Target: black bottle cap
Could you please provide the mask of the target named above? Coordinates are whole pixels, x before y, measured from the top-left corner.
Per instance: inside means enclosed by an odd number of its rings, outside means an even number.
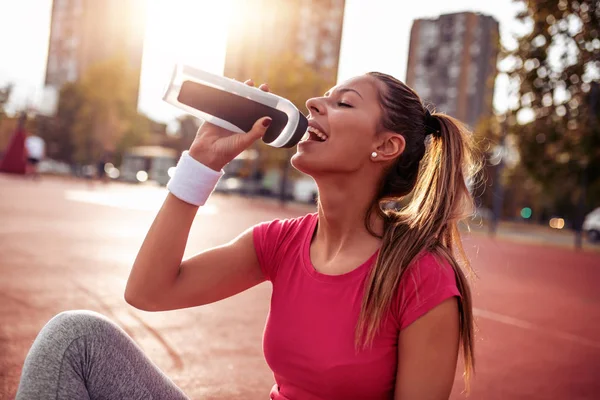
[[[307,130],[308,126],[308,119],[304,115],[299,112],[299,120],[296,129],[293,134],[286,143],[283,147],[290,148],[296,146],[305,134]]]

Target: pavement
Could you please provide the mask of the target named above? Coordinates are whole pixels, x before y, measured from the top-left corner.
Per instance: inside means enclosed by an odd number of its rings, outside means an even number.
[[[34,338],[45,322],[58,312],[71,309],[90,309],[103,313],[121,325],[159,367],[165,371],[192,399],[266,399],[274,379],[263,358],[261,338],[269,303],[270,285],[266,283],[219,303],[191,309],[157,313],[142,312],[127,305],[122,297],[129,270],[146,233],[166,193],[164,188],[118,184],[92,185],[79,181],[48,178],[36,181],[0,174],[0,399],[14,398],[23,361]],[[476,370],[469,399],[535,399],[600,399],[600,290],[600,253],[593,251],[575,251],[566,247],[512,240],[501,235],[495,238],[477,232],[464,235],[464,244],[478,274],[473,290],[477,323]],[[186,255],[223,243],[254,224],[277,217],[294,217],[314,210],[309,206],[294,205],[283,208],[273,201],[214,195],[199,213],[192,229]],[[451,399],[465,399],[463,380],[459,371]]]
[[[547,226],[538,224],[519,221],[500,221],[495,235],[504,240],[515,241],[523,243],[536,244],[546,246],[561,247],[575,249],[576,235],[575,230],[569,229],[553,229]],[[489,223],[474,219],[469,221],[468,228],[471,232],[486,235],[491,235]],[[581,245],[584,250],[600,252],[600,243],[591,243],[584,235]],[[463,230],[466,230],[467,226],[462,226]]]

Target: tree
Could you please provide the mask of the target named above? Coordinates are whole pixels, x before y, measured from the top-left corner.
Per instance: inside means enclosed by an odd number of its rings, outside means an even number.
[[[131,146],[143,144],[149,136],[152,120],[137,112],[137,99],[138,75],[129,67],[125,58],[116,57],[93,65],[87,70],[79,81],[63,85],[60,92],[56,116],[53,120],[44,121],[43,135],[53,152],[52,157],[70,163],[90,164],[96,162],[106,153],[112,153],[117,162],[125,150]]]
[[[305,103],[309,98],[322,95],[336,83],[327,78],[332,75],[329,71],[317,71],[299,55],[295,53],[286,53],[269,64],[268,67],[258,72],[254,79],[257,84],[261,82],[267,82],[272,92],[289,100],[304,114],[306,114],[306,108]],[[276,163],[287,162],[296,149],[285,150],[277,149],[264,145],[262,150],[267,156],[265,160],[267,164]]]
[[[0,89],[0,121],[6,115],[5,112],[5,107],[8,102],[8,99],[9,101],[12,90],[12,86],[13,85],[9,84],[4,87]]]
[[[146,144],[149,140],[153,125],[156,123],[152,119],[145,115],[137,112],[125,125],[125,129],[121,133],[120,138],[116,141],[114,146],[109,150],[113,155],[113,162],[118,165],[121,163],[123,155],[129,148]]]
[[[124,134],[133,129],[131,125],[140,121],[137,117],[137,98],[138,76],[134,70],[128,66],[126,59],[121,57],[116,57],[91,66],[84,74],[77,84],[84,99],[77,114],[77,120],[73,127],[76,146],[76,156],[79,162],[91,162],[99,159],[106,152],[115,153]]]
[[[197,131],[199,127],[199,120],[195,117],[189,114],[185,114],[178,118],[179,126],[179,130],[180,142],[178,148],[179,151],[183,151],[188,149],[191,145],[193,141],[196,136]]]
[[[76,149],[77,142],[75,139],[75,127],[80,116],[80,111],[85,101],[85,97],[81,85],[77,83],[65,83],[60,90],[56,116],[52,118],[45,119],[41,126],[41,135],[46,141],[48,145],[48,156],[54,159],[66,162],[70,164],[74,163],[76,159],[75,154],[80,153]]]
[[[0,89],[0,159],[5,147],[8,143],[10,138],[14,132],[16,125],[16,118],[14,124],[6,115],[5,110],[5,106],[8,102],[12,90],[12,86],[10,84]]]
[[[518,98],[514,113],[524,123],[511,126],[512,133],[516,135],[523,167],[539,186],[543,196],[551,201],[554,211],[573,218],[578,226],[585,209],[596,206],[600,203],[600,103],[594,95],[600,76],[600,0],[513,0],[523,5],[523,10],[517,17],[522,23],[531,28],[528,33],[518,38],[518,44],[514,50],[507,52],[506,59],[512,65],[508,70],[509,79],[517,89]],[[579,203],[579,214],[575,211]]]
[[[289,100],[305,115],[306,109],[305,103],[309,98],[322,95],[336,83],[330,79],[334,75],[332,70],[317,70],[303,59],[299,54],[290,52],[283,54],[277,58],[272,58],[267,67],[257,71],[253,78],[256,83],[267,82],[272,92]],[[252,175],[256,175],[258,169],[276,167],[280,167],[282,171],[282,178],[280,186],[280,199],[285,200],[285,189],[289,173],[294,171],[290,168],[290,158],[295,152],[295,148],[287,149],[277,149],[260,142],[257,145],[260,156],[256,161]]]

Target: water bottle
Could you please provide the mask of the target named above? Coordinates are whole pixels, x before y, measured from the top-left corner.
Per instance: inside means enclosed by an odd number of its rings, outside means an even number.
[[[188,66],[176,66],[163,99],[167,102],[192,115],[218,126],[236,133],[244,133],[250,131],[254,123],[261,117],[270,116],[272,122],[262,139],[268,145],[280,148],[287,148],[295,146],[305,134],[308,127],[308,120],[289,100],[273,94],[231,79]]]

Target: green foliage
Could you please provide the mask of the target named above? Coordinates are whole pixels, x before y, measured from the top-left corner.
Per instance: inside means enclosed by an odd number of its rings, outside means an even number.
[[[305,103],[309,98],[322,95],[336,83],[330,77],[334,76],[333,71],[317,70],[303,60],[301,56],[295,53],[286,53],[270,62],[267,68],[258,71],[253,78],[256,84],[268,82],[271,92],[288,99],[303,113],[307,114]],[[276,149],[261,143],[260,148],[261,156],[267,166],[278,166],[287,161],[295,152],[295,148],[286,150]]]
[[[75,127],[79,117],[81,108],[85,101],[85,97],[80,84],[66,83],[60,91],[56,117],[53,125],[51,121],[44,132],[43,136],[54,150],[50,157],[71,163],[76,160],[74,158],[76,152]]]
[[[197,131],[199,127],[199,120],[195,117],[189,114],[185,114],[178,118],[179,126],[180,142],[178,148],[179,151],[184,151],[190,147],[196,135]]]
[[[132,130],[131,125],[136,118],[137,110],[137,76],[133,70],[129,68],[125,59],[115,58],[91,66],[78,84],[84,99],[80,107],[74,127],[77,159],[81,162],[86,162],[99,159],[106,151],[115,152],[119,143],[125,132]]]
[[[513,65],[508,72],[512,82],[518,87],[519,102],[514,113],[522,116],[528,112],[533,113],[533,121],[511,127],[511,132],[517,136],[522,165],[541,188],[542,195],[552,200],[550,207],[569,215],[581,194],[582,182],[586,182],[588,208],[600,205],[600,100],[593,106],[591,93],[596,82],[600,81],[600,0],[581,0],[577,1],[557,0],[513,0],[524,6],[517,18],[531,28],[530,32],[519,38],[517,47],[506,54],[506,60]]]
[[[132,146],[143,144],[148,138],[152,121],[147,117],[137,113],[137,103],[138,74],[128,66],[126,59],[122,57],[116,57],[91,66],[77,82],[66,84],[61,88],[56,119],[57,158],[70,162],[85,163],[93,163],[100,159],[106,152],[113,153],[118,160],[124,150]]]
[[[336,83],[326,77],[332,75],[331,71],[327,71],[317,70],[303,60],[302,57],[295,53],[286,53],[277,59],[277,62],[272,62],[265,71],[264,76],[257,76],[268,83],[272,91],[290,100],[302,112],[306,111],[305,101],[309,98],[322,95]]]
[[[148,140],[149,134],[151,132],[154,121],[145,115],[143,114],[135,114],[128,124],[114,148],[114,158],[112,161],[118,165],[121,163],[123,155],[129,148],[145,144]]]
[[[12,86],[13,85],[9,84],[4,87],[0,89],[0,120],[6,115],[5,112],[5,105],[7,104],[11,94],[12,90]]]

